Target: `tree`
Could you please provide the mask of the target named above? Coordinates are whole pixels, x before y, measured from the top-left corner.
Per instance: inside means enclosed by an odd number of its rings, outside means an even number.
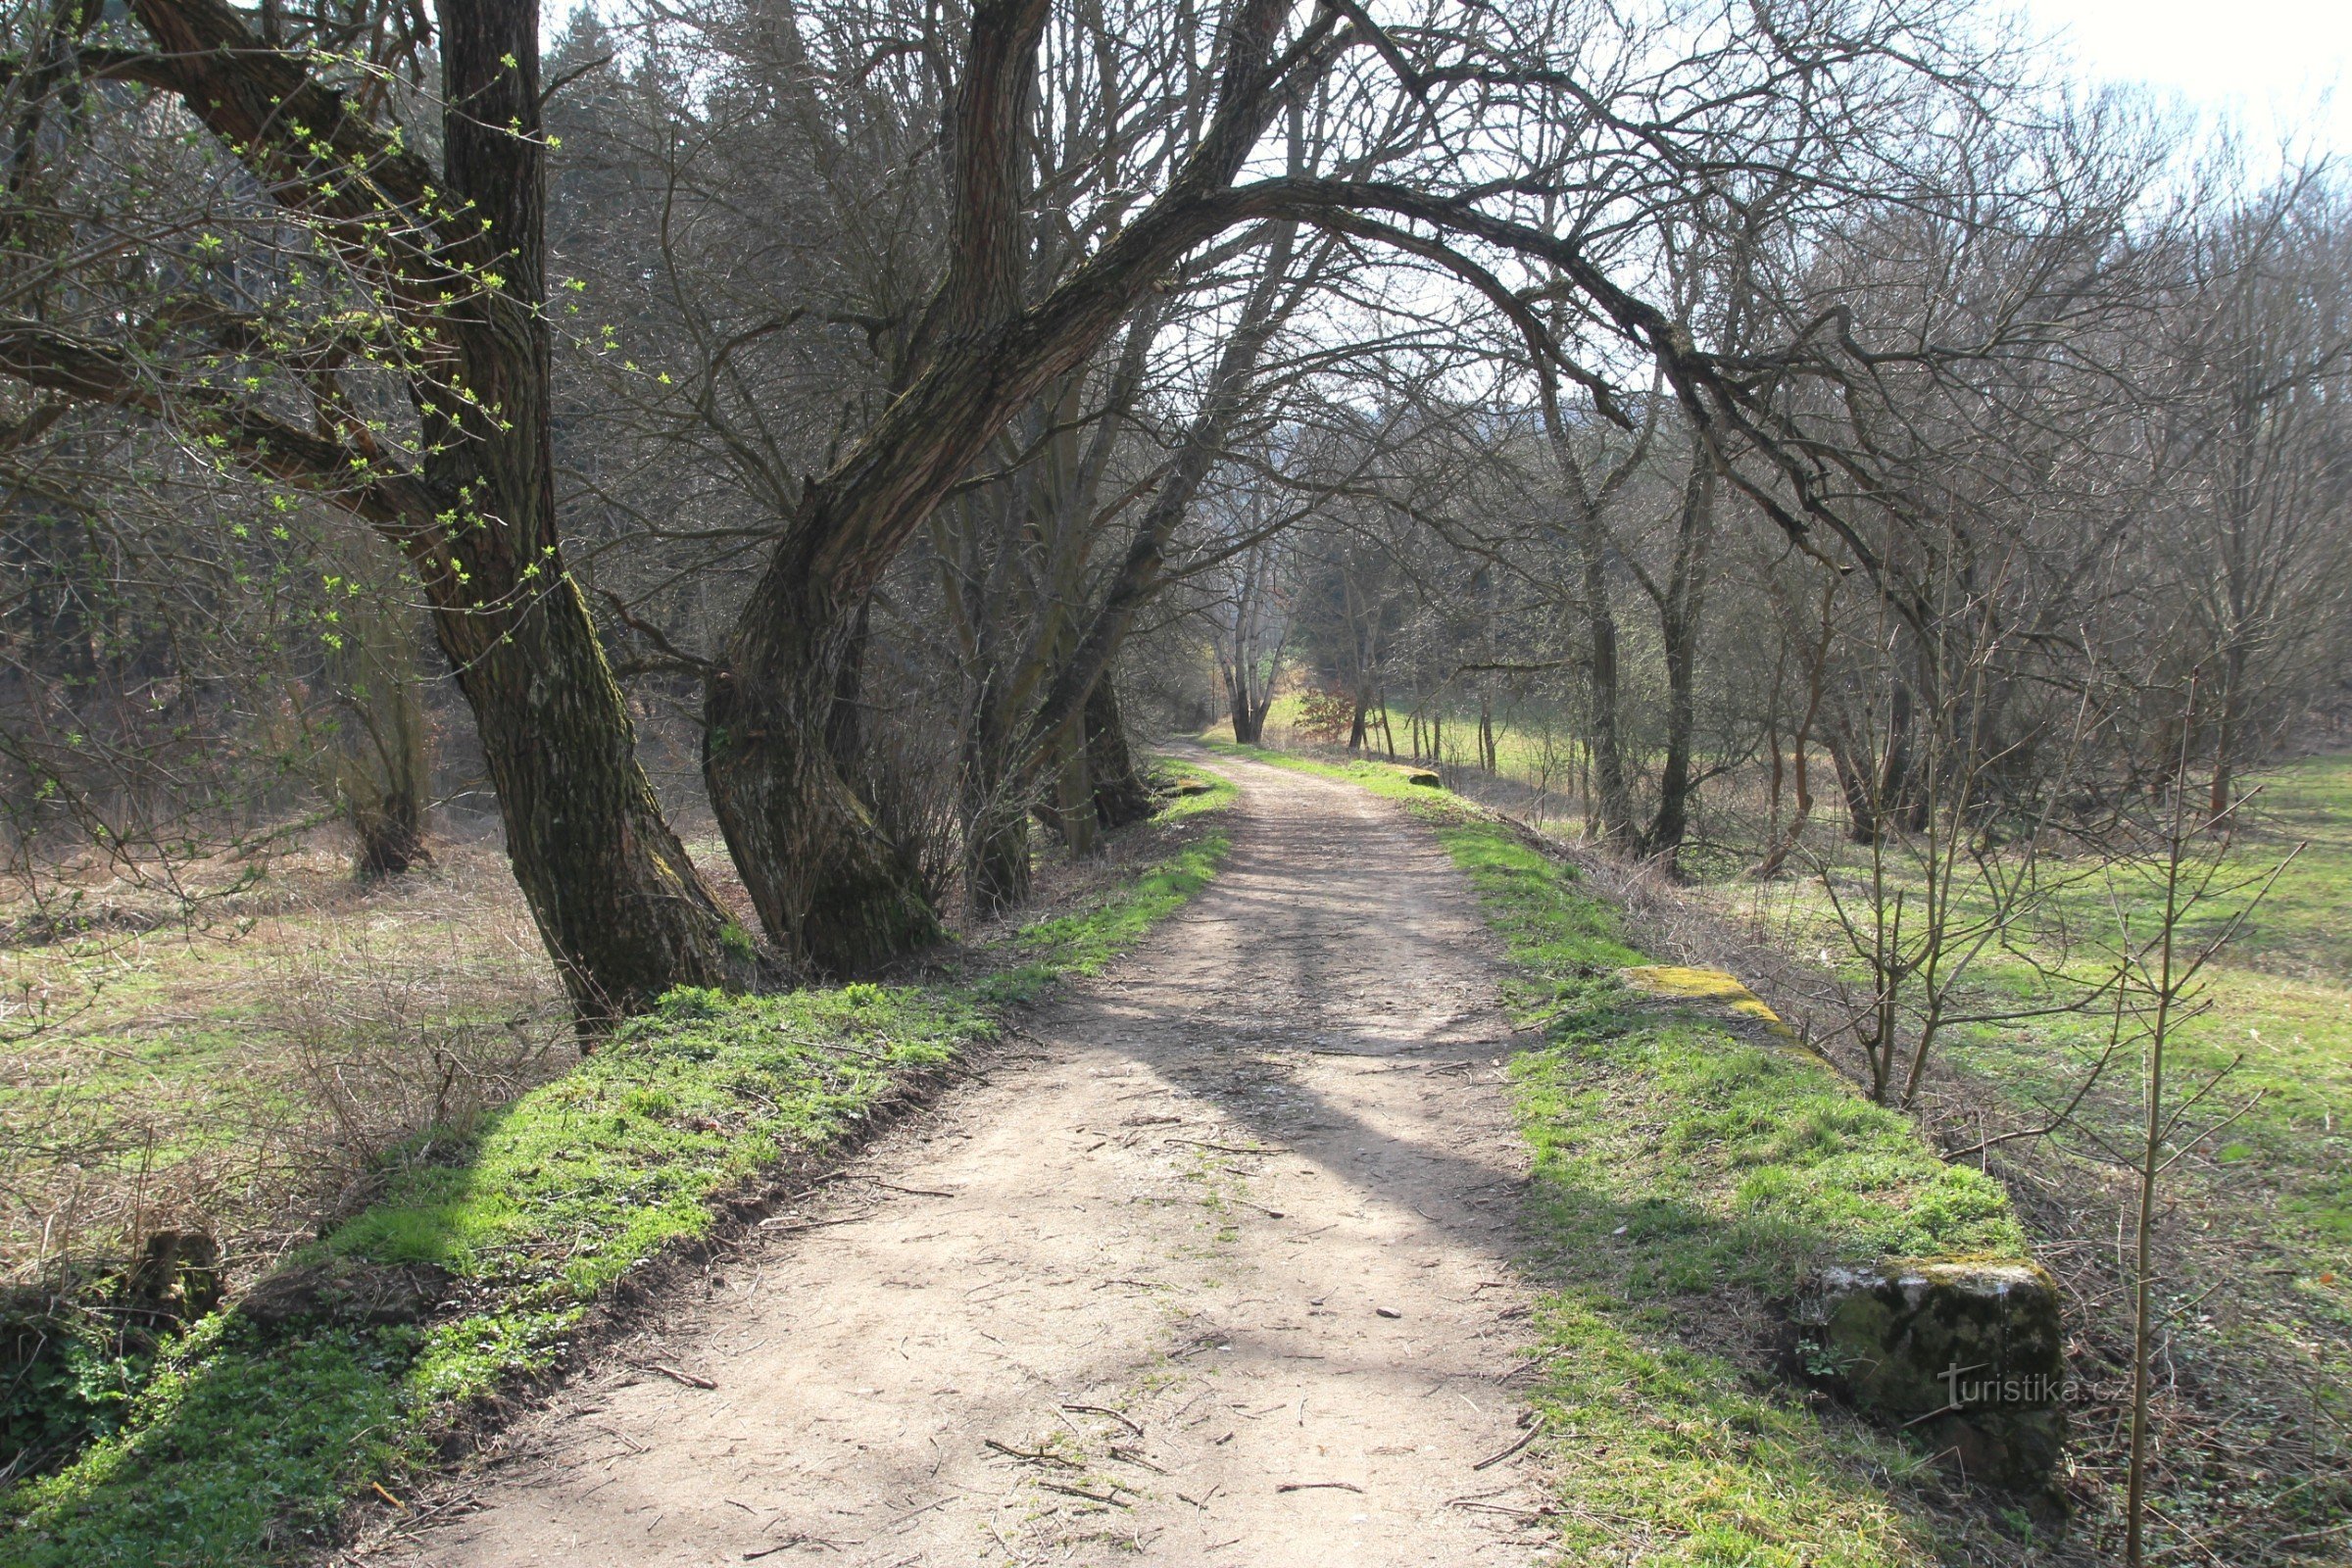
[[[550,445],[550,328],[544,314],[544,169],[536,5],[517,0],[443,5],[439,13],[440,120],[433,130],[407,122],[402,72],[419,74],[429,37],[420,16],[398,6],[349,19],[266,12],[254,21],[217,0],[137,0],[132,32],[76,0],[64,0],[19,40],[9,91],[14,153],[7,221],[8,317],[0,319],[0,371],[40,392],[157,420],[193,451],[253,475],[271,495],[317,497],[363,518],[406,557],[429,604],[435,634],[476,717],[518,882],[583,1017],[634,1010],[676,984],[726,984],[743,974],[739,953],[634,760],[632,725],[560,547]],[[246,177],[193,215],[163,211],[219,187],[193,176],[151,190],[138,177],[148,147],[167,152],[193,126]],[[153,234],[157,267],[127,271],[91,267],[73,237],[119,240]],[[187,215],[193,245],[165,239]],[[438,136],[438,168],[418,149]]]

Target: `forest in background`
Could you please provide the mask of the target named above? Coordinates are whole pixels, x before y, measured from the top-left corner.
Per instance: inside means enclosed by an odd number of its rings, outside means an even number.
[[[58,1282],[163,1235],[222,1229],[249,1269],[350,1204],[405,1137],[514,1096],[679,985],[760,991],[892,971],[1017,911],[1153,808],[1144,745],[1171,732],[1307,742],[1482,773],[1612,872],[1819,962],[1788,981],[1859,1082],[2027,1183],[2080,1155],[2106,1174],[2053,1190],[2060,1234],[2140,1195],[2100,1185],[2188,1150],[2231,1224],[2285,1192],[2281,1342],[2255,1346],[2265,1392],[2322,1366],[2267,1482],[2340,1463],[2341,1373],[2311,1348],[2342,1326],[2340,1096],[2284,1094],[2210,1041],[2189,1055],[2200,1111],[2131,1153],[2140,1030],[2177,977],[2152,974],[2143,874],[2195,890],[2160,927],[2231,939],[2226,987],[2287,953],[2313,1010],[2339,982],[2333,773],[2265,771],[2339,742],[2350,712],[2352,208],[2330,163],[2050,75],[2037,38],[1992,9],[1929,0],[1723,6],[982,3],[967,12],[863,0],[584,9],[543,40],[534,6],[45,0],[7,11],[0,81],[0,811],[6,814],[9,1275]],[[2282,1074],[2324,1072],[2332,1022]],[[2138,1277],[2119,1246],[2102,1311]],[[1989,1123],[1966,1074],[2000,1080]]]

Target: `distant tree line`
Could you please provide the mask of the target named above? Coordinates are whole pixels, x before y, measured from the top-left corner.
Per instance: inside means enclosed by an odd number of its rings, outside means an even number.
[[[335,811],[377,875],[429,857],[428,813],[459,759],[489,790],[519,885],[583,1017],[636,1010],[669,988],[872,969],[1027,896],[1039,832],[1079,853],[1149,810],[1135,726],[1222,713],[1252,738],[1287,668],[1341,694],[1349,745],[1475,743],[1494,766],[1496,703],[1541,705],[1607,842],[1672,858],[1711,778],[1760,764],[1786,843],[1834,792],[1854,833],[1899,824],[1964,764],[1972,800],[2189,787],[2221,810],[2240,774],[2341,690],[2346,222],[2332,180],[2188,159],[2180,136],[2128,100],[2071,102],[2032,76],[2026,49],[1929,0],[1629,13],[1584,0],[1472,6],[986,0],[967,11],[861,0],[606,6],[542,41],[535,2],[43,0],[0,23],[0,793],[24,865],[72,841],[148,867]],[[671,823],[710,813],[759,931],[730,920]]]

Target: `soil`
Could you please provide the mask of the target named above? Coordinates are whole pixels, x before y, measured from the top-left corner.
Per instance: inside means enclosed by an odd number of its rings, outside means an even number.
[[[1526,1152],[1513,1128],[1500,1069],[1515,1043],[1497,1004],[1498,957],[1469,890],[1423,827],[1353,786],[1242,762],[1218,762],[1242,787],[1231,857],[1213,885],[1108,973],[1064,994],[979,1078],[887,1137],[659,1314],[659,1328],[623,1341],[359,1555],[378,1565],[829,1563],[903,1567],[1012,1562],[1268,1565],[1517,1564],[1544,1554],[1543,1492],[1522,1451],[1530,1290],[1511,1268]]]

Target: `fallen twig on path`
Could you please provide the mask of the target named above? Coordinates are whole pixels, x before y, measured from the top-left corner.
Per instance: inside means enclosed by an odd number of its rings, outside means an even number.
[[[1027,1450],[1019,1449],[993,1438],[983,1438],[984,1446],[1020,1461],[1054,1464],[1075,1470],[1084,1469],[1082,1465],[1048,1450]]]
[[[1539,1421],[1532,1424],[1524,1435],[1504,1449],[1475,1463],[1473,1467],[1474,1471],[1484,1471],[1517,1454],[1544,1431],[1543,1423]]]
[[[1112,1419],[1127,1427],[1139,1439],[1146,1435],[1144,1427],[1119,1411],[1093,1404],[1064,1402],[1060,1407],[1067,1411],[1095,1414]],[[1108,1283],[1140,1283],[1144,1282],[1113,1281]]]
[[[714,1381],[660,1363],[644,1363],[643,1369],[657,1373],[687,1387],[703,1390],[714,1390],[718,1387]]]

